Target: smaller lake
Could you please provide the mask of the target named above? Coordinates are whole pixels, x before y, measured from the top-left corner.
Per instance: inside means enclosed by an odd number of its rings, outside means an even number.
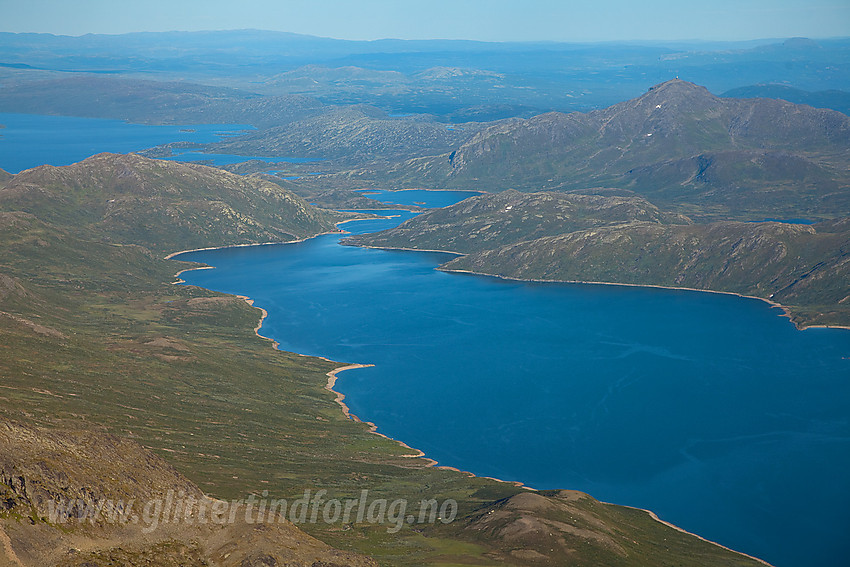
[[[126,153],[136,152],[163,144],[175,142],[188,142],[204,144],[217,142],[224,138],[232,138],[255,128],[251,125],[239,124],[168,125],[143,125],[114,120],[58,116],[0,113],[0,123],[6,127],[0,130],[0,169],[14,174],[24,170],[42,165],[64,166],[76,163],[101,152]],[[270,162],[302,163],[316,161],[298,158],[275,158],[203,153],[178,149],[170,160],[183,161],[209,160],[215,165],[226,165],[254,159]]]
[[[440,191],[418,190],[385,191],[363,190],[360,192],[365,196],[384,203],[393,204],[403,206],[411,206],[415,205],[430,208],[440,208],[452,205],[467,198],[482,194],[482,192],[474,191]]]

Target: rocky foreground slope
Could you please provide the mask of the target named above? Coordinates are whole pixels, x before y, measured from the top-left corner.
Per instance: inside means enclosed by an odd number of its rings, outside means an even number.
[[[76,566],[108,565],[189,566],[214,565],[239,567],[285,565],[294,567],[337,566],[377,567],[377,562],[353,553],[336,550],[302,532],[289,522],[255,523],[246,521],[244,514],[235,514],[233,521],[212,521],[211,510],[221,502],[209,497],[159,457],[130,440],[110,435],[101,429],[82,426],[79,422],[57,423],[50,427],[32,426],[0,417],[0,531],[2,564]],[[173,510],[176,502],[184,505],[179,514]],[[209,516],[199,515],[202,507]]]

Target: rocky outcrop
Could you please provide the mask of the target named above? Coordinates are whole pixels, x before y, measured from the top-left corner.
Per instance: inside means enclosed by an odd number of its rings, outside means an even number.
[[[243,567],[248,565],[305,567],[328,566],[376,567],[375,561],[352,553],[337,550],[305,534],[288,522],[249,523],[241,513],[213,522],[195,512],[200,502],[213,511],[216,502],[156,455],[136,443],[77,422],[42,427],[0,418],[0,536],[5,532],[9,542],[0,541],[0,565],[5,560],[20,566],[58,565],[63,567],[120,565],[131,566],[207,566]],[[165,509],[146,505],[150,503],[164,504]],[[190,514],[187,502],[195,503]],[[154,509],[159,515],[148,517]],[[173,510],[182,505],[180,514]]]

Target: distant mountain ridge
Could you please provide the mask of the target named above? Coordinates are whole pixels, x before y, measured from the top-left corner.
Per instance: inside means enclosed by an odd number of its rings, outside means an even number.
[[[629,189],[647,197],[657,204],[713,206],[728,212],[763,214],[769,204],[781,212],[793,208],[812,215],[830,216],[837,210],[850,210],[850,196],[840,188],[850,186],[850,117],[838,112],[767,99],[725,99],[714,96],[702,87],[676,79],[656,86],[640,97],[591,113],[548,113],[528,119],[511,119],[489,126],[447,154],[410,160],[385,172],[374,172],[375,179],[440,188],[546,190],[570,190],[600,187]]]
[[[151,33],[73,36],[0,33],[0,109],[4,109],[3,92],[8,88],[25,88],[27,82],[76,77],[124,81],[136,79],[203,84],[215,89],[226,87],[269,97],[305,93],[327,104],[372,104],[388,112],[432,114],[453,122],[523,117],[555,110],[562,112],[596,110],[638,95],[649,86],[679,75],[718,93],[768,80],[818,90],[850,90],[850,80],[842,70],[850,59],[850,39],[767,39],[738,42],[675,41],[590,44],[544,42],[404,41],[400,40],[348,41],[258,30]],[[67,106],[60,97],[51,103],[35,87],[29,91],[42,106],[35,113],[53,113],[50,107]],[[82,116],[91,116],[98,106],[112,107],[111,100],[91,99]],[[153,121],[164,109],[150,103],[147,115]]]
[[[248,91],[176,81],[159,81],[83,75],[7,85],[0,92],[0,107],[6,112],[60,115],[128,120],[135,123],[150,124],[194,124],[217,123],[247,124],[259,127],[284,124],[322,111],[325,105],[313,98],[299,95],[263,96]]]
[[[826,108],[834,110],[850,115],[850,92],[839,90],[829,90],[812,92],[785,85],[771,84],[760,84],[736,88],[722,93],[720,97],[731,98],[767,98],[780,99],[797,104],[805,104],[818,108]]]

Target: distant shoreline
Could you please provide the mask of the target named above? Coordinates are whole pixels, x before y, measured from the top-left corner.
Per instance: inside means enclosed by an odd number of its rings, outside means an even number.
[[[729,295],[741,298],[759,300],[767,303],[772,307],[778,308],[783,312],[781,316],[788,318],[795,328],[801,331],[813,328],[820,328],[850,330],[850,326],[836,325],[801,325],[793,321],[793,316],[790,307],[781,304],[768,298],[742,294],[734,292],[686,287],[667,286],[658,284],[642,284],[611,282],[576,280],[539,279],[514,277],[497,274],[490,274],[471,270],[455,269],[449,269],[438,266],[436,270],[448,273],[461,273],[479,276],[491,277],[511,281],[541,283],[555,283],[615,286],[663,289]]]
[[[364,192],[381,193],[381,192],[390,193],[412,191],[446,192],[461,193],[470,193],[485,194],[489,193],[489,191],[469,189],[438,189],[409,187],[411,188],[399,189],[354,189],[351,191],[363,194]]]
[[[273,245],[290,244],[300,243],[319,236],[330,234],[344,234],[347,232],[341,230],[327,231],[310,236],[288,241],[274,241],[258,243],[249,243],[217,246],[183,250],[172,253],[164,257],[165,260],[170,260],[177,256],[185,253],[226,249]],[[335,224],[335,227],[345,222],[351,222],[357,220],[369,220],[367,219],[348,219],[350,220],[341,221]],[[179,274],[194,269],[204,269],[202,268],[190,268],[177,273]]]
[[[447,273],[455,273],[497,278],[501,280],[523,282],[598,285],[649,288],[698,292],[737,296],[741,298],[760,300],[782,311],[782,317],[786,317],[800,331],[816,328],[850,330],[850,326],[813,324],[807,325],[794,322],[791,308],[768,298],[742,294],[734,292],[686,287],[667,286],[658,284],[642,284],[595,281],[524,278],[479,272],[472,270],[446,268],[439,266],[434,269]],[[460,256],[468,255],[463,253],[447,250],[365,245],[357,244],[343,244],[349,246],[354,246],[367,249],[392,250],[419,252],[445,253]]]
[[[452,251],[435,249],[410,248],[404,247],[376,246],[356,244],[342,244],[346,246],[353,246],[366,249],[385,250],[394,250],[416,252],[444,253],[459,256],[465,256],[466,254]],[[489,275],[487,274],[474,274],[477,275]],[[447,272],[452,270],[440,270]],[[441,269],[438,267],[434,269]]]

